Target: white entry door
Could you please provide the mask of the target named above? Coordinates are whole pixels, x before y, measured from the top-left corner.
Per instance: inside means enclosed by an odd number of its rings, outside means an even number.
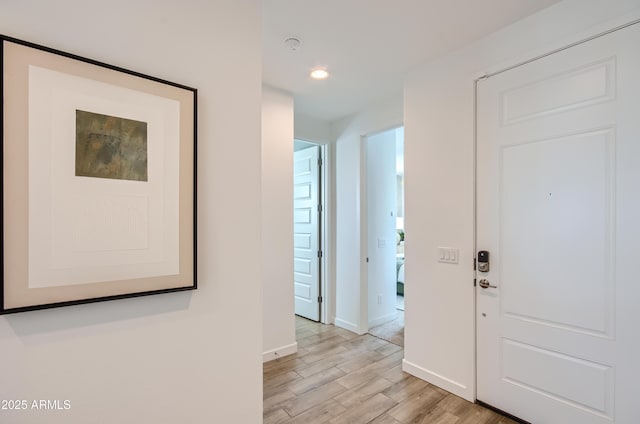
[[[319,300],[320,290],[319,265],[320,261],[319,226],[319,146],[314,146],[306,149],[294,152],[294,280],[295,314],[316,321],[320,320],[320,304]]]
[[[478,82],[477,249],[489,251],[489,272],[477,272],[477,280],[496,287],[477,287],[477,399],[533,423],[575,424],[640,423],[640,282],[637,270],[640,263],[640,24],[618,31]]]

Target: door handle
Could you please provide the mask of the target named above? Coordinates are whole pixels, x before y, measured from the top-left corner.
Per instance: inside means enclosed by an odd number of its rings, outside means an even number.
[[[486,279],[481,279],[478,284],[479,284],[480,287],[484,289],[491,288],[497,288],[497,286],[493,285],[491,285],[489,281]]]

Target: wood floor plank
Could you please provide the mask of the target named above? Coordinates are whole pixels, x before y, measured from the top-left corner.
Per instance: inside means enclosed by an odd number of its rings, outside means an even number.
[[[402,365],[400,364],[380,374],[382,377],[395,383],[402,381],[408,378],[411,374],[405,373],[402,369]]]
[[[436,407],[431,410],[416,423],[423,424],[457,424],[461,418],[443,409],[436,405]]]
[[[311,364],[331,355],[348,352],[348,348],[338,343],[336,345],[334,340],[331,344],[324,344],[321,349],[313,350],[306,354],[301,357],[303,361],[307,364]]]
[[[298,395],[302,394],[319,387],[327,383],[338,380],[346,374],[344,372],[335,367],[323,371],[303,379],[298,380],[294,383],[288,386],[287,388]]]
[[[370,422],[370,424],[403,424],[399,421],[385,413],[377,417],[377,418]]]
[[[341,347],[346,348],[346,345],[349,341],[343,337],[338,335],[331,335],[331,337],[324,338],[310,346],[307,346],[309,353],[318,353],[326,351],[338,346],[345,345]]]
[[[369,398],[356,406],[347,409],[347,411],[337,416],[329,421],[330,424],[363,424],[368,423],[396,405],[395,401],[387,397],[381,393],[379,393],[374,396]]]
[[[270,379],[278,375],[291,371],[295,370],[300,366],[304,364],[303,360],[295,354],[265,363],[263,367],[263,374],[265,377]]]
[[[389,369],[401,363],[403,352],[401,351],[383,358],[364,367],[348,374],[338,380],[342,384],[348,388],[352,388],[370,379],[372,374],[384,373]]]
[[[438,406],[448,412],[456,416],[461,417],[466,414],[472,409],[473,403],[454,395],[449,393],[446,397],[439,402]]]
[[[277,409],[266,413],[263,416],[263,424],[281,424],[287,422],[291,417],[282,409]]]
[[[505,417],[500,416],[498,419],[497,424],[518,424],[517,422]]]
[[[402,347],[395,344],[390,343],[386,343],[375,350],[385,356],[386,356],[399,351],[403,350],[403,348]]]
[[[436,404],[446,396],[446,392],[432,385],[428,385],[421,390],[407,398],[402,400],[399,404],[387,413],[402,422],[420,422],[430,411]]]
[[[264,395],[263,405],[263,409],[264,413],[270,412],[275,409],[282,409],[280,405],[284,402],[291,399],[296,397],[296,394],[291,391],[287,389],[282,389],[274,393],[269,393],[269,396]]]
[[[493,412],[487,409],[481,407],[477,405],[472,404],[470,408],[468,413],[462,417],[456,424],[497,424],[501,417]]]
[[[384,391],[384,394],[393,399],[399,402],[403,400],[408,398],[414,394],[422,390],[430,384],[425,381],[412,376],[408,378],[398,382],[389,388]]]
[[[365,334],[353,339],[348,342],[346,346],[350,351],[355,352],[365,350],[375,350],[379,348],[388,344],[385,341],[370,335],[371,334]]]
[[[326,340],[331,337],[340,336],[336,335],[332,335],[332,333],[321,333],[319,334],[311,334],[305,337],[297,339],[298,347],[312,347],[317,344]]]
[[[386,356],[376,351],[363,351],[356,354],[355,352],[347,351],[342,355],[348,355],[349,359],[342,363],[337,366],[346,373],[349,373],[360,369],[372,363],[382,359]]]
[[[273,393],[273,389],[279,389],[283,388],[282,386],[295,383],[303,378],[294,371],[288,371],[288,372],[271,377],[269,377],[264,380],[263,387],[264,392],[269,393]]]
[[[353,339],[357,338],[359,335],[353,332],[338,327],[334,327],[334,333],[350,340]]]
[[[347,408],[345,408],[333,399],[325,401],[295,417],[285,422],[287,424],[323,424],[328,422],[333,418],[345,412]]]
[[[280,404],[279,406],[292,416],[296,416],[309,409],[321,403],[336,397],[347,390],[345,387],[334,381],[328,383],[306,392],[304,394],[288,399]]]
[[[383,373],[397,365],[401,365],[404,357],[404,351],[399,351],[384,357],[380,360],[373,363],[365,367],[366,370],[373,372],[379,373]]]
[[[344,406],[350,408],[363,402],[379,393],[382,393],[386,388],[390,387],[393,383],[381,377],[374,377],[374,378],[363,383],[351,389],[347,390],[343,393],[335,397],[335,400]]]
[[[404,311],[398,311],[396,319],[390,321],[369,329],[369,333],[379,338],[400,346],[404,346]]]
[[[343,363],[348,362],[349,352],[339,352],[327,356],[317,361],[309,363],[305,362],[296,369],[296,372],[303,377],[308,377],[322,371],[335,367],[342,368],[340,367]]]

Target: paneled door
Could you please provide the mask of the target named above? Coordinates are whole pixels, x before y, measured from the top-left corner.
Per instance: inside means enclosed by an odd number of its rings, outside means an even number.
[[[636,24],[478,82],[477,209],[477,249],[489,251],[489,271],[477,271],[477,357],[477,399],[533,423],[581,424],[640,423],[640,282],[637,277],[640,260],[640,24]]]
[[[319,265],[320,264],[319,221],[319,145],[294,152],[294,245],[294,280],[295,314],[316,321],[320,321],[320,304],[319,300],[320,290]]]

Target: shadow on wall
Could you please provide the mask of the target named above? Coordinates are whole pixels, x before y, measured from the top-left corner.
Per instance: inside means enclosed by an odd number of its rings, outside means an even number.
[[[17,336],[22,337],[37,335],[44,335],[54,339],[58,337],[57,332],[116,322],[127,322],[127,326],[133,325],[134,319],[155,316],[188,309],[194,292],[178,292],[153,295],[103,302],[92,303],[6,315],[4,317]],[[77,335],[81,337],[85,335]]]

